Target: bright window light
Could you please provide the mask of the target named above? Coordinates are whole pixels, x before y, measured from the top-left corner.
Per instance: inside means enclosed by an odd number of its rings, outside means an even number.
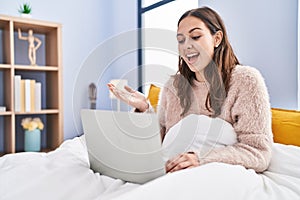
[[[162,85],[166,82],[171,75],[175,74],[178,68],[178,62],[177,41],[176,39],[177,23],[182,14],[188,10],[193,9],[198,7],[198,0],[176,0],[159,7],[144,13],[143,16],[143,24],[142,22],[144,28],[150,28],[161,29],[163,33],[162,34],[158,33],[157,35],[153,36],[152,32],[146,31],[143,34],[143,44],[146,48],[144,51],[144,75],[143,79],[146,84],[155,82]],[[147,49],[147,45],[150,40],[153,40],[153,37],[159,42],[164,43],[168,38],[167,42],[171,43],[171,49]],[[153,0],[144,0],[145,5],[151,5],[159,1]],[[165,34],[169,35],[164,37]]]

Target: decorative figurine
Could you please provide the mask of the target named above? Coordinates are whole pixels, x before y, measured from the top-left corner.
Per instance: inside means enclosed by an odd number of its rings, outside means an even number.
[[[96,103],[97,89],[95,84],[93,83],[92,82],[89,86],[89,93],[90,105],[90,109],[96,109]]]
[[[20,40],[27,40],[28,42],[28,57],[30,61],[30,64],[34,66],[35,64],[36,66],[36,50],[40,47],[42,43],[40,39],[39,39],[33,35],[33,30],[31,29],[28,30],[28,35],[27,37],[23,36],[22,35],[20,27],[18,30],[18,36]],[[37,45],[35,45],[35,42],[37,42]]]

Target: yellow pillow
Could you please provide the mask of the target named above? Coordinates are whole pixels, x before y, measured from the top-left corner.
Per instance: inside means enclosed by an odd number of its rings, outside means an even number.
[[[157,111],[157,106],[159,98],[160,89],[161,88],[156,86],[152,84],[150,86],[148,97],[148,99],[155,112]]]
[[[272,108],[272,129],[274,137],[274,142],[279,143],[300,146],[300,113],[299,111],[291,110],[280,109],[276,108]]]

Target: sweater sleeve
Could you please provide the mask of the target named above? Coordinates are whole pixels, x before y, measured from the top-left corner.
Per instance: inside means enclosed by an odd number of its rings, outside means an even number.
[[[271,148],[273,140],[271,126],[271,113],[269,101],[269,96],[263,79],[260,73],[256,69],[248,67],[245,71],[234,74],[231,86],[235,91],[235,100],[230,111],[233,121],[233,126],[236,133],[238,142],[232,145],[224,147],[216,148],[209,152],[209,153],[202,157],[198,153],[200,165],[212,162],[222,162],[237,165],[241,165],[247,168],[253,169],[257,172],[263,172],[269,165],[271,157]]]
[[[167,88],[165,87],[163,87],[161,92],[160,94],[158,106],[158,114],[160,129],[162,140],[163,140],[166,133],[166,114],[167,98]]]
[[[177,98],[177,92],[174,86],[173,87],[174,77],[171,77],[165,84],[160,94],[159,98],[158,109],[157,107],[158,112],[159,122],[161,130],[162,139],[164,139],[164,137],[170,127],[170,121],[175,119],[176,122],[176,118],[181,118],[175,114],[173,114],[174,112],[174,104]],[[178,109],[177,107],[175,110]]]

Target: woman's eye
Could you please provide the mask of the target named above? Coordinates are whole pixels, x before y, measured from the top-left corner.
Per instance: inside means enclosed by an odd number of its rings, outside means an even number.
[[[193,36],[192,39],[194,40],[198,40],[201,36]]]
[[[180,44],[184,43],[184,40],[178,40],[179,45]]]

